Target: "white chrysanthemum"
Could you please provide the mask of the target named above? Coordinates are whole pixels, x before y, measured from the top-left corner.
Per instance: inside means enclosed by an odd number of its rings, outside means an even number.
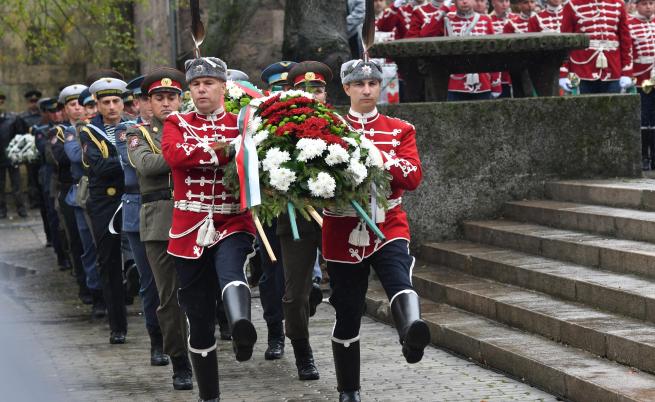
[[[349,160],[350,156],[346,150],[341,146],[337,144],[332,144],[327,147],[329,153],[325,160],[329,166],[333,166],[338,164],[347,162]]]
[[[227,84],[227,88],[228,96],[233,99],[236,100],[240,99],[245,93],[242,89],[235,85],[232,81],[228,81]]]
[[[314,98],[314,95],[310,93],[300,90],[287,90],[289,91],[285,91],[281,98],[281,100],[286,100],[293,97],[306,97],[312,99]]]
[[[327,198],[325,199],[334,197],[334,192],[336,188],[336,182],[334,178],[327,173],[323,172],[320,172],[315,179],[310,178],[307,183],[312,196],[316,197]]]
[[[360,146],[365,149],[370,149],[375,146],[374,145],[372,141],[363,135],[360,138]]]
[[[360,161],[361,157],[361,148],[359,147],[355,147],[353,151],[351,152],[350,159],[354,159],[358,161]]]
[[[257,130],[261,125],[263,121],[261,117],[259,116],[255,116],[250,122],[249,124],[251,124],[254,130]]]
[[[366,178],[368,174],[368,171],[365,165],[360,162],[356,159],[352,158],[347,170],[351,174],[356,185],[361,184]]]
[[[322,153],[326,150],[327,146],[326,142],[320,139],[305,138],[301,138],[296,144],[296,148],[300,150],[300,152],[297,158],[300,161],[305,162],[312,159],[322,155]]]
[[[264,171],[270,171],[274,169],[279,168],[281,164],[290,160],[291,158],[289,152],[285,151],[281,151],[277,146],[268,150],[264,159],[262,162],[262,167]]]
[[[269,172],[270,176],[270,185],[278,190],[285,192],[289,190],[290,185],[296,180],[296,174],[292,170],[287,168],[282,167],[273,169]]]
[[[253,137],[253,141],[255,145],[256,147],[269,137],[269,132],[264,130],[257,132]]]
[[[384,164],[381,154],[379,150],[372,141],[365,137],[362,137],[361,142],[361,147],[368,150],[368,155],[365,162],[365,166],[370,167],[374,166],[377,167],[382,168]]]

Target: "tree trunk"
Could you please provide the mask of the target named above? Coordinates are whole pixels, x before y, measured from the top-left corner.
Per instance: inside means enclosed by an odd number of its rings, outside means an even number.
[[[350,59],[350,51],[346,34],[346,0],[286,0],[283,53],[286,60],[300,61],[315,60],[327,64],[332,70],[334,78],[327,88],[330,103],[337,104],[345,104],[349,103],[340,83],[339,72],[342,63]]]

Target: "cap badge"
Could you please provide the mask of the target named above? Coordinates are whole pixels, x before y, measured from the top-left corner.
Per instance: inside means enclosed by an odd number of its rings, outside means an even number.
[[[315,80],[316,78],[316,74],[313,72],[309,72],[305,73],[305,80],[310,81]]]
[[[199,65],[195,67],[195,71],[198,73],[201,73],[204,69],[202,65]]]
[[[172,85],[172,80],[169,78],[163,78],[161,81],[161,85],[167,87],[171,87]]]
[[[369,75],[372,73],[372,68],[370,66],[366,65],[362,67],[362,70],[364,74]]]
[[[280,79],[286,80],[288,76],[288,72],[283,72],[285,73],[282,73],[280,77],[282,78]]]

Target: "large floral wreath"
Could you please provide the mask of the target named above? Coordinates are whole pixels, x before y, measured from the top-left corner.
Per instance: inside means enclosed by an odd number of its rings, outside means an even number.
[[[377,150],[370,152],[374,146],[371,141],[352,129],[345,121],[327,105],[314,99],[311,94],[300,91],[289,91],[253,100],[249,103],[254,109],[254,116],[247,126],[247,134],[252,136],[260,163],[259,180],[261,188],[261,204],[255,208],[261,220],[268,222],[287,209],[289,202],[308,219],[307,207],[351,208],[351,200],[367,207],[371,201],[372,188],[377,202],[385,206],[390,180],[376,154]],[[225,182],[238,195],[238,178],[236,164],[228,164],[225,169]]]
[[[249,104],[256,93],[259,97],[261,94],[261,90],[254,85],[246,81],[240,81],[236,82],[229,79],[226,83],[226,89],[224,97],[224,106],[226,111],[231,113],[238,114],[241,109]]]

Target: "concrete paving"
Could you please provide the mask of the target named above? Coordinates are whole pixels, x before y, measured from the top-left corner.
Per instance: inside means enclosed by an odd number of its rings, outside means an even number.
[[[97,401],[196,401],[196,391],[172,391],[171,367],[149,367],[149,346],[139,302],[129,308],[128,344],[111,346],[108,342],[109,327],[105,321],[91,321],[90,308],[77,301],[74,282],[69,273],[58,271],[52,249],[44,247],[45,240],[40,222],[33,217],[26,220],[17,219],[0,221],[0,342],[9,349],[0,361],[0,400]],[[362,328],[362,398],[367,401],[555,401],[556,397],[436,348],[428,348],[422,363],[407,365],[402,357],[395,330],[383,324],[364,317]],[[320,305],[316,316],[310,320],[313,347],[321,377],[319,381],[303,382],[297,381],[291,346],[287,341],[287,354],[282,360],[270,362],[263,359],[266,334],[259,298],[253,299],[253,314],[259,337],[252,360],[238,364],[234,359],[229,342],[219,342],[219,366],[223,401],[335,401],[337,396],[330,346],[330,335],[334,318],[333,309],[326,303]]]

